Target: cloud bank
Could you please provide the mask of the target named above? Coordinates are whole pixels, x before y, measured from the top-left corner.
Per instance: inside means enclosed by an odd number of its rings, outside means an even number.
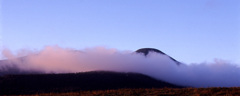
[[[187,86],[198,87],[240,87],[240,67],[236,64],[230,63],[226,61],[220,60],[216,60],[212,63],[186,64],[182,64],[178,65],[167,56],[159,53],[151,52],[145,57],[144,55],[139,53],[127,51],[119,51],[115,49],[109,49],[102,47],[90,48],[82,50],[76,50],[64,48],[61,48],[57,46],[49,46],[40,51],[34,52],[25,50],[16,55],[12,54],[9,50],[6,49],[1,52],[8,59],[0,61],[0,75],[9,74],[14,74],[37,73],[73,73],[77,72],[98,71],[102,70],[106,71],[127,72],[135,72],[145,74],[160,80],[163,80],[170,83]],[[22,55],[24,57],[18,57]]]

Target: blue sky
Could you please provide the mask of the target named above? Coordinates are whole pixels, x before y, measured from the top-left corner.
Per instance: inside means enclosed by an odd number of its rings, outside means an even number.
[[[240,11],[240,0],[1,0],[1,30],[0,34],[1,36],[0,40],[2,48],[6,47],[14,51],[24,48],[33,49],[41,49],[45,46],[52,45],[57,45],[66,48],[80,49],[98,46],[104,46],[108,48],[115,48],[121,50],[129,50],[134,51],[140,48],[147,47],[156,48],[168,54],[178,60],[188,63],[197,63],[206,61],[210,61],[217,58],[234,62],[240,63]]]

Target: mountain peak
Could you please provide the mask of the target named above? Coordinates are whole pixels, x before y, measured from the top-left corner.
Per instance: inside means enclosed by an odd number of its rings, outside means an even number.
[[[139,49],[135,52],[139,53],[143,53],[145,56],[148,55],[149,52],[153,52],[160,53],[164,55],[166,55],[166,54],[159,50],[154,48],[142,48],[140,49]]]
[[[162,54],[167,56],[177,64],[177,65],[182,64],[180,62],[169,56],[163,52],[157,49],[153,48],[142,48],[135,51],[138,53],[143,53],[146,57],[149,53],[150,52],[154,52]]]

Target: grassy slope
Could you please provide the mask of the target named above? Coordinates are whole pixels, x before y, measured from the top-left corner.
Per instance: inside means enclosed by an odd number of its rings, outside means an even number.
[[[32,95],[49,96],[97,96],[116,96],[114,95],[123,96],[160,96],[158,95],[165,96],[236,96],[240,94],[240,87],[236,87],[232,88],[171,88],[153,89],[125,89],[111,90],[93,91],[80,91],[76,92],[56,93],[50,93],[38,94],[34,94]]]

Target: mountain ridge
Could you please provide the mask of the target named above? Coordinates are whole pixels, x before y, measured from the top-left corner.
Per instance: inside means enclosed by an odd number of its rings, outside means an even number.
[[[143,53],[146,57],[150,52],[155,52],[160,54],[168,56],[171,60],[172,60],[178,65],[180,65],[182,63],[178,61],[170,56],[159,50],[154,48],[141,48],[135,51],[135,52],[139,53]]]
[[[173,88],[183,88],[183,86],[174,85],[161,80],[158,80],[146,75],[138,73],[131,73],[133,72],[127,73],[120,72],[102,71],[93,71],[89,72],[74,73],[54,74],[44,74],[12,75],[8,75],[0,77],[0,91],[1,89],[0,95],[3,94],[13,95],[24,94],[33,94],[37,92],[39,93],[52,92],[60,92],[58,91],[65,92],[73,91],[86,90],[105,90],[112,89],[133,88],[166,88],[164,87]]]

